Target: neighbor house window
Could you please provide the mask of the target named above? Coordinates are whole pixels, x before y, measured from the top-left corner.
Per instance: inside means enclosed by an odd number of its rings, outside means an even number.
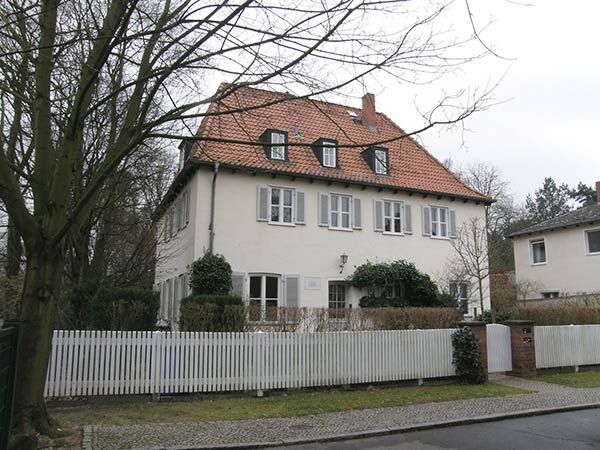
[[[545,245],[544,239],[539,240],[530,241],[530,245],[531,255],[532,264],[545,264],[547,261]]]
[[[559,291],[544,291],[546,292],[542,292],[542,298],[547,299],[554,298],[558,298],[559,296]]]
[[[335,168],[337,159],[336,154],[337,151],[335,142],[323,141],[323,166],[328,167]]]
[[[469,282],[452,281],[449,286],[450,294],[452,297],[457,299],[460,308],[463,314],[468,314],[468,300]]]
[[[280,280],[279,276],[273,275],[250,275],[249,297],[250,315],[249,320],[254,321],[273,321],[277,320],[278,308],[280,296]]]
[[[293,213],[294,191],[293,189],[272,187],[270,190],[270,206],[271,204],[270,219],[270,223],[293,224]]]
[[[448,237],[448,208],[442,207],[431,206],[431,237]]]
[[[595,230],[585,231],[586,236],[587,250],[588,254],[592,255],[596,254],[600,254],[600,229]]]
[[[328,297],[329,317],[335,319],[344,318],[344,309],[347,308],[346,297],[346,286],[345,282],[341,281],[329,281]]]
[[[402,214],[403,204],[402,202],[384,201],[384,206],[383,210],[384,214],[384,232],[388,233],[401,234],[402,232]]]
[[[387,174],[388,170],[387,151],[382,149],[375,149],[374,153],[375,159],[375,172],[378,174]]]
[[[330,227],[334,228],[351,229],[351,209],[352,197],[344,195],[332,194],[330,196]]]

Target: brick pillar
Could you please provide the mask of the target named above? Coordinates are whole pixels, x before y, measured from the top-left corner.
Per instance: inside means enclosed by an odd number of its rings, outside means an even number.
[[[531,377],[536,375],[535,343],[534,330],[534,322],[529,320],[512,320],[504,323],[510,327],[511,337],[512,365],[512,371],[506,373],[509,375],[523,377]]]
[[[484,376],[487,381],[488,377],[488,368],[487,345],[487,336],[486,323],[479,321],[462,321],[457,324],[461,327],[467,326],[472,330],[477,340],[480,354],[480,360],[483,370]]]

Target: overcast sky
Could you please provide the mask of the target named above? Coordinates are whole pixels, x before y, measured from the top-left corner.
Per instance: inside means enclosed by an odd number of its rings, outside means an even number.
[[[480,161],[495,165],[510,182],[512,192],[519,201],[541,186],[545,177],[551,176],[558,182],[565,182],[574,187],[580,180],[593,187],[600,178],[600,148],[598,141],[600,126],[600,2],[579,0],[568,1],[544,0],[535,1],[531,6],[520,6],[504,0],[489,2],[487,11],[475,11],[475,22],[485,24],[492,14],[493,22],[481,36],[501,55],[515,60],[510,61],[488,58],[466,69],[460,76],[473,85],[506,75],[494,93],[495,100],[506,102],[468,118],[465,124],[468,131],[454,130],[432,130],[421,135],[421,140],[428,150],[441,160],[450,157],[458,164]],[[419,116],[406,116],[400,105],[412,103],[414,98],[424,94],[425,88],[408,86],[386,86],[385,92],[378,94],[377,109],[387,114],[401,126],[408,129],[419,125]]]

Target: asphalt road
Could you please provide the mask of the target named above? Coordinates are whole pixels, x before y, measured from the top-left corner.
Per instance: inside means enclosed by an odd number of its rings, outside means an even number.
[[[294,446],[276,447],[281,450],[434,450],[442,449],[473,450],[509,450],[513,449],[544,450],[600,449],[600,409],[586,410],[485,423],[436,429],[425,431],[355,440],[325,443],[316,443]]]

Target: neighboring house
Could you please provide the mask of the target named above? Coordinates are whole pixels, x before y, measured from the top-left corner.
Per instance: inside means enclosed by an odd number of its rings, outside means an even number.
[[[600,182],[596,182],[597,203],[589,205],[510,234],[508,237],[513,239],[515,263],[515,273],[517,285],[526,285],[530,287],[521,294],[521,298],[551,298],[584,293],[600,292]]]
[[[493,200],[464,184],[410,137],[397,140],[404,132],[386,116],[375,111],[375,97],[371,94],[364,95],[362,109],[244,87],[236,89],[222,101],[211,104],[197,134],[198,140],[181,144],[180,170],[158,211],[160,235],[155,285],[161,290],[161,317],[175,327],[178,320],[178,300],[187,294],[187,272],[191,263],[210,250],[225,256],[233,270],[233,289],[251,304],[261,305],[264,320],[269,306],[356,308],[363,293],[353,288],[345,281],[355,267],[368,261],[407,260],[434,277],[442,273],[453,252],[451,242],[459,226],[471,217],[485,218],[485,208]],[[467,295],[469,288],[460,288],[461,294]]]

